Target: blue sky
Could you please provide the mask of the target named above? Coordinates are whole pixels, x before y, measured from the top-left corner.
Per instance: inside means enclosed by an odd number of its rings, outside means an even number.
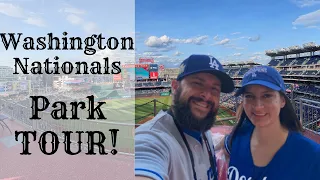
[[[177,66],[180,62],[191,54],[209,54],[214,56],[224,63],[234,62],[253,61],[264,64],[268,62],[270,58],[264,55],[266,50],[282,48],[298,45],[302,46],[304,43],[313,42],[320,45],[320,0],[270,0],[266,1],[262,0],[201,0],[197,1],[191,0],[174,0],[176,1],[164,0],[159,1],[153,0],[136,0],[135,10],[136,16],[136,50],[137,48],[136,60],[140,57],[153,57],[158,63],[163,64],[167,67]]]
[[[62,61],[97,60],[108,57],[112,60],[120,60],[124,62],[134,61],[142,57],[153,57],[157,63],[166,65],[166,67],[177,66],[180,62],[191,54],[209,54],[214,56],[224,63],[246,61],[251,60],[261,63],[267,63],[270,58],[265,56],[265,50],[281,48],[296,45],[301,45],[308,42],[314,42],[320,45],[320,0],[270,0],[266,1],[260,0],[197,0],[135,0],[107,0],[103,1],[97,0],[88,1],[62,0],[53,1],[41,0],[0,0],[0,32],[23,32],[25,36],[39,37],[44,36],[49,32],[61,37],[62,32],[68,31],[70,36],[79,36],[83,38],[90,36],[94,33],[101,33],[106,37],[115,36],[119,38],[123,36],[136,36],[136,54],[132,51],[100,51],[94,56],[85,56],[82,51],[24,51],[21,47],[16,51],[11,50],[5,51],[1,42],[0,47],[1,58],[0,65],[7,65],[13,67],[13,57],[28,57],[32,60],[43,61],[47,58],[51,58],[58,55]]]

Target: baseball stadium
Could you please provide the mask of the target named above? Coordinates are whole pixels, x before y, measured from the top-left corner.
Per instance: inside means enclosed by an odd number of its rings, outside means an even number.
[[[101,164],[124,169],[123,172],[117,172],[111,175],[106,172],[102,177],[125,179],[124,171],[133,174],[134,158],[134,136],[135,128],[153,118],[159,111],[168,109],[171,104],[171,81],[175,79],[179,72],[179,68],[167,68],[160,63],[155,63],[154,59],[147,57],[140,57],[136,64],[123,64],[121,74],[107,76],[91,75],[69,75],[29,77],[16,79],[8,78],[0,83],[0,96],[1,118],[0,123],[2,127],[0,138],[1,155],[15,151],[17,155],[2,157],[1,161],[7,164],[2,170],[0,179],[8,177],[25,177],[22,179],[46,179],[43,175],[25,174],[20,172],[28,172],[32,167],[22,166],[17,167],[12,159],[18,159],[21,163],[29,164],[30,158],[18,155],[22,149],[21,144],[7,138],[14,136],[14,130],[20,129],[26,129],[39,132],[52,131],[56,133],[60,139],[64,139],[62,131],[101,131],[106,133],[106,140],[103,144],[107,152],[116,147],[118,154],[114,156],[110,154],[106,161],[98,155],[93,160],[83,156],[81,160],[77,157],[68,157],[64,155],[63,149],[58,151],[57,155],[51,157],[38,154],[32,158],[34,164],[46,166],[53,161],[52,171],[46,174],[60,179],[72,171],[64,172],[62,167],[86,168],[86,172],[95,173],[97,167]],[[315,43],[308,43],[302,45],[282,48],[275,50],[266,50],[265,54],[271,58],[268,64],[278,70],[286,83],[287,95],[293,103],[297,114],[305,129],[305,136],[320,143],[320,46]],[[75,101],[88,103],[87,95],[93,95],[96,102],[104,102],[108,105],[101,106],[101,110],[107,119],[88,120],[86,110],[80,110],[78,114],[79,120],[54,120],[50,114],[53,108],[51,107],[39,113],[42,120],[30,120],[31,115],[30,108],[32,103],[29,97],[35,94],[40,94],[47,97],[50,102],[63,101],[67,104]],[[237,106],[241,101],[241,97],[237,98],[232,94],[221,94],[220,101],[220,107],[216,122],[211,131],[223,134],[229,131],[236,122],[235,114]],[[223,65],[226,72],[233,78],[236,88],[240,87],[243,76],[249,69],[260,64],[255,62],[242,62],[240,63],[231,63]],[[111,143],[109,129],[119,129],[116,146]],[[71,137],[71,141],[77,146],[78,136],[74,133]],[[87,144],[83,143],[80,148],[85,152],[88,148]],[[39,149],[36,143],[30,144],[32,150]],[[87,142],[89,137],[83,136],[81,142]],[[71,118],[71,111],[67,111],[66,117]],[[84,164],[93,164],[90,168]],[[9,71],[3,66],[1,70]],[[58,173],[52,173],[60,171],[63,176]],[[47,159],[43,160],[39,164],[40,159]]]

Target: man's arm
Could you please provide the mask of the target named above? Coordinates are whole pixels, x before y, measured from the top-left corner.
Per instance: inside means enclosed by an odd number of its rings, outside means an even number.
[[[135,171],[136,179],[143,179],[162,180],[169,179],[168,172],[169,167],[170,151],[165,138],[166,135],[159,132],[147,131],[136,132],[135,141]]]

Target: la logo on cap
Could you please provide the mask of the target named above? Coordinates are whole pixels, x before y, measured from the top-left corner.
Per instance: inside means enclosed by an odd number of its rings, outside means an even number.
[[[214,69],[219,70],[219,66],[220,67],[218,63],[217,63],[215,58],[211,56],[209,56],[210,58],[210,63],[209,64],[211,68],[216,68]]]
[[[179,74],[183,73],[185,69],[185,65],[186,64],[182,63],[179,68]]]

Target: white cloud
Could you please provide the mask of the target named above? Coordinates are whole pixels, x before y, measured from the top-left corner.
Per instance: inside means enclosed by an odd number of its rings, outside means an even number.
[[[202,42],[207,39],[208,39],[208,36],[200,36],[198,37],[191,38],[185,39],[172,39],[173,42],[179,43],[192,44],[201,45],[205,42]]]
[[[25,20],[24,21],[25,23],[33,25],[40,27],[44,27],[46,26],[44,20],[40,17],[29,17]]]
[[[233,56],[241,56],[243,54],[241,53],[237,53],[233,54]]]
[[[253,55],[255,56],[251,56],[249,59],[252,61],[264,64],[268,63],[270,60],[270,58],[264,55]]]
[[[68,22],[72,23],[70,24],[78,25],[82,23],[83,21],[83,19],[78,16],[74,14],[68,14],[70,15],[66,15],[68,16],[66,17]]]
[[[249,37],[244,36],[240,37],[232,39],[233,40],[238,40],[245,39],[249,39],[250,37]]]
[[[248,40],[253,42],[256,41],[260,40],[260,36],[259,35],[257,36],[248,38]]]
[[[72,7],[66,7],[68,8],[64,8],[59,11],[62,12],[74,14],[80,14],[78,15],[83,14],[87,13],[85,12],[87,11],[79,9]]]
[[[317,25],[320,24],[320,8],[319,10],[303,15],[299,16],[292,24],[295,26],[304,26],[304,27]]]
[[[229,48],[237,50],[243,50],[246,48],[244,47],[240,47],[234,44],[229,44],[231,43],[223,45],[227,48]]]
[[[177,50],[174,54],[174,56],[178,56],[183,55],[183,53],[178,51]]]
[[[244,47],[234,47],[234,49],[239,50],[244,50],[246,48]]]
[[[167,36],[166,35],[159,37],[159,38],[155,36],[151,36],[145,41],[145,45],[147,45],[149,47],[166,47],[171,45],[172,44],[172,40]]]
[[[81,15],[85,15],[86,11],[81,9],[79,9],[72,7],[67,7],[69,8],[64,8],[59,10],[59,12],[67,14],[66,15],[66,20],[70,23],[74,25],[78,25],[79,26],[87,33],[92,34],[98,32],[98,27],[96,23],[94,22],[85,21]]]
[[[171,38],[166,35],[164,35],[160,37],[152,36],[148,37],[146,41],[145,40],[145,45],[149,47],[160,48],[174,47],[173,44],[174,43],[191,44],[202,45],[207,38],[208,40],[208,36],[202,36],[190,38],[185,39],[181,39]]]
[[[119,49],[113,50],[107,48],[104,50],[97,50],[97,51],[94,55],[88,56],[79,57],[85,59],[92,61],[96,61],[103,62],[104,60],[103,58],[109,57],[108,58],[110,62],[119,61],[121,62],[121,64],[130,62],[134,63],[135,57],[136,57],[134,51],[123,51]]]
[[[83,27],[84,31],[90,34],[97,33],[98,31],[98,25],[97,27],[96,23],[92,22],[87,22],[83,24]]]
[[[37,14],[33,12],[28,12],[26,11],[22,8],[18,6],[8,3],[0,3],[0,13],[4,14],[11,17],[22,19],[24,23],[25,23],[33,25],[40,27],[44,27],[45,25],[45,21],[41,17],[37,16]]]
[[[147,50],[147,51],[152,52],[168,52],[173,50],[177,48],[176,47],[172,45],[165,47],[149,47],[152,48]]]
[[[219,36],[217,34],[213,39],[216,41],[220,40],[219,39]]]
[[[264,55],[264,53],[262,52],[256,52],[252,54],[255,56],[260,55]]]
[[[320,0],[294,0],[294,3],[298,5],[298,6],[302,8],[304,7],[308,7],[313,6],[319,4],[320,4]]]
[[[224,45],[229,43],[230,41],[231,40],[227,38],[225,39],[224,39],[214,44],[217,45]]]
[[[235,32],[233,33],[230,34],[233,35],[241,34],[241,32]]]
[[[14,4],[4,3],[0,3],[0,13],[4,14],[8,16],[19,18],[24,18],[25,16],[23,9],[18,6],[12,5]]]
[[[149,56],[162,56],[162,54],[161,53],[149,52],[144,52],[142,55],[143,57],[147,56],[151,57]]]

